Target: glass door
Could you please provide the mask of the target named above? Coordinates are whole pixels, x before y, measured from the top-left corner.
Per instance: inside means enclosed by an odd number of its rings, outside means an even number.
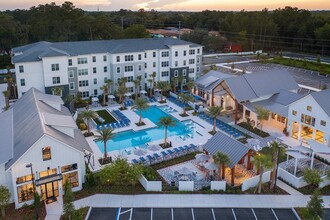
[[[53,184],[53,182],[49,182],[51,183],[47,183],[46,186],[46,198],[48,199],[54,197]]]

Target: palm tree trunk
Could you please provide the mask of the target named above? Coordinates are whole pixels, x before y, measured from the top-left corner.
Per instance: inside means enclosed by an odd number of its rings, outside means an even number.
[[[103,104],[104,106],[106,101],[105,96],[105,89],[103,92]]]
[[[17,98],[16,85],[14,84],[13,88],[14,94],[14,98],[16,99]]]
[[[167,127],[165,127],[165,134],[164,145],[167,145]]]
[[[277,163],[278,159],[277,157],[279,149],[276,148],[276,151],[274,151],[273,156],[274,160],[273,161],[273,170],[271,176],[271,182],[270,189],[273,190],[274,190],[275,184],[275,179],[277,178],[276,175]]]
[[[7,109],[10,107],[9,102],[9,97],[8,94],[5,98],[6,108]]]
[[[184,103],[183,108],[184,106],[183,110],[183,114],[186,115],[186,105],[184,101],[183,105]]]
[[[258,190],[258,194],[262,193],[261,192],[262,184],[263,168],[262,166],[260,169],[260,173],[259,176],[260,174],[259,179]]]
[[[107,157],[107,153],[106,142],[104,142],[104,161]]]
[[[89,134],[90,132],[90,119],[87,119],[87,128]]]
[[[140,113],[139,116],[140,114],[139,125],[141,125],[142,119],[142,111],[140,109]]]
[[[213,131],[211,132],[215,133],[216,129],[216,118],[214,118],[214,120]]]
[[[218,171],[219,179],[222,180],[222,164],[219,164]]]
[[[222,167],[222,179],[225,179],[225,164],[223,162]]]

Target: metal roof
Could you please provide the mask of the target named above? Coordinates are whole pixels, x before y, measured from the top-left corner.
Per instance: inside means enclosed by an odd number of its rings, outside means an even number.
[[[217,153],[218,152],[225,154],[229,157],[230,161],[229,168],[233,168],[248,152],[250,149],[246,146],[240,142],[236,140],[221,132],[217,132],[213,137],[208,140],[206,144],[205,143],[203,147],[209,154],[213,155]]]
[[[225,83],[226,83],[229,89],[232,94],[237,100],[239,102],[241,102],[249,100],[258,98],[258,97],[250,85],[243,76],[238,76],[240,77],[234,77],[226,79],[225,78]]]
[[[9,161],[13,156],[13,111],[14,110],[10,109],[6,111],[1,113],[0,114],[0,123],[1,121],[0,130],[0,165]]]
[[[216,87],[220,82],[227,78],[233,77],[233,76],[228,74],[213,70],[210,71],[197,79],[196,78],[195,84],[199,87],[203,89],[203,90],[210,91]]]
[[[14,48],[13,49],[14,54],[13,59],[13,63],[26,62],[36,61],[40,61],[42,57],[70,56],[74,56],[90,54],[103,53],[120,53],[137,52],[141,52],[149,50],[163,50],[168,49],[172,46],[188,45],[192,48],[196,47],[200,45],[185,41],[171,38],[147,38],[143,39],[130,39],[108,40],[87,41],[65,42],[46,42],[44,41],[23,46]]]
[[[330,118],[330,89],[325,89],[327,90],[318,91],[320,92],[315,92],[310,94],[314,99],[326,113]]]

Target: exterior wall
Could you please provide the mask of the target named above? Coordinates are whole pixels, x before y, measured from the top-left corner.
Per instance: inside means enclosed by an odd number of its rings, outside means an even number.
[[[9,190],[11,195],[13,195],[13,188],[11,180],[11,172],[6,172],[5,169],[5,164],[1,164],[0,167],[0,185],[6,186]],[[11,196],[10,201],[11,203],[14,202],[14,198],[15,197]]]
[[[36,142],[10,169],[12,176],[11,183],[12,181],[13,192],[12,197],[14,198],[16,207],[17,208],[21,207],[25,203],[18,203],[17,187],[16,182],[17,177],[20,177],[31,174],[30,168],[26,168],[26,164],[32,163],[33,167],[33,171],[35,175],[36,179],[39,179],[39,172],[44,171],[48,169],[57,169],[57,173],[61,173],[61,167],[67,165],[77,163],[78,167],[77,172],[78,170],[79,186],[71,189],[74,191],[80,190],[84,181],[85,170],[85,166],[84,157],[83,153],[60,142],[51,137],[44,136]],[[42,153],[42,148],[50,145],[51,149],[51,159],[43,162]],[[61,181],[59,181],[59,194],[61,195],[63,189]],[[27,204],[31,204],[33,202],[28,200]],[[27,183],[25,183],[18,185],[23,185]],[[38,186],[37,189],[38,192]]]

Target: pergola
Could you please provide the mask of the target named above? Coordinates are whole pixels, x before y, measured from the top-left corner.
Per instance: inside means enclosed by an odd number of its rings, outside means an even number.
[[[287,152],[286,150],[287,158],[287,163],[288,161],[289,156],[293,157],[294,158],[295,158],[294,176],[296,176],[298,163],[298,159],[304,159],[309,158],[309,157],[303,154],[298,151],[292,150],[288,150]]]
[[[312,151],[311,160],[312,160],[311,163],[311,169],[313,168],[314,158],[315,153],[328,154],[330,154],[330,148],[325,145],[322,144],[314,140],[309,140],[307,141],[310,146],[310,147]]]

